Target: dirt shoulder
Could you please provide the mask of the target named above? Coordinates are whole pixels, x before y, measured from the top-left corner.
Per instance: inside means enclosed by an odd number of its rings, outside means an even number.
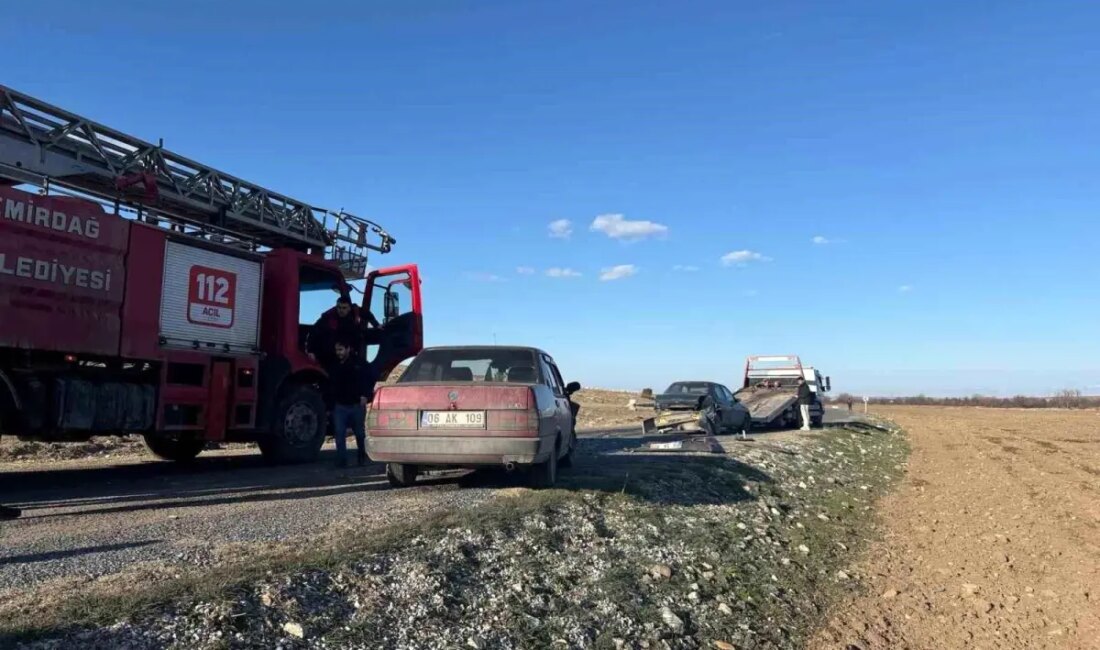
[[[911,407],[878,408],[908,431],[912,448],[908,474],[900,489],[880,502],[883,536],[850,572],[862,581],[862,592],[838,609],[829,625],[812,641],[811,648],[883,649],[966,648],[1100,648],[1100,413],[1092,411]]]

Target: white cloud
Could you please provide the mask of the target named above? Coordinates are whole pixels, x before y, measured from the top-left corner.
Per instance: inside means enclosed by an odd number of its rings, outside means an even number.
[[[525,266],[520,266],[516,268],[516,273],[523,275],[532,275],[537,271],[533,267]]]
[[[638,268],[632,264],[624,264],[602,269],[600,277],[600,281],[611,281],[626,278],[634,275],[638,272]]]
[[[602,232],[612,239],[637,240],[650,236],[667,234],[669,228],[662,224],[644,220],[626,220],[622,214],[604,214],[596,217],[590,227],[590,231]]]
[[[898,292],[901,293],[908,293],[912,291],[913,287],[909,285],[902,285],[898,287]]]
[[[546,270],[545,275],[552,278],[570,278],[579,277],[583,274],[577,271],[567,267],[564,268],[560,267],[553,267]]]
[[[812,242],[816,245],[826,245],[832,242],[828,238],[818,235],[813,237]]]
[[[700,267],[692,265],[682,265],[678,264],[673,266],[673,271],[686,272],[697,272],[701,270]]]
[[[740,250],[728,253],[721,257],[722,264],[726,266],[736,265],[740,266],[744,266],[752,262],[768,262],[773,259],[758,252],[747,250]]]
[[[482,272],[468,272],[464,274],[467,279],[482,282],[499,282],[505,280],[500,276],[492,273]]]
[[[572,221],[565,219],[559,219],[550,223],[548,226],[549,233],[552,238],[568,239],[571,235],[573,231]]]

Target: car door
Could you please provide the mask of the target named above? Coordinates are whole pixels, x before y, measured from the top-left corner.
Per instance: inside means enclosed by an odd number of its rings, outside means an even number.
[[[548,355],[540,354],[540,364],[546,377],[547,383],[553,392],[555,399],[555,423],[559,431],[566,436],[565,445],[571,444],[570,436],[572,432],[571,417],[571,412],[565,392],[565,386],[553,361]]]
[[[372,315],[378,322],[378,326],[364,330],[368,347],[376,346],[377,350],[371,361],[382,380],[402,362],[416,355],[423,348],[423,326],[419,272],[417,265],[405,265],[371,271],[366,278],[366,287],[361,308]]]
[[[574,420],[570,396],[567,391],[567,385],[564,380],[556,363],[553,359],[547,356],[548,363],[560,392],[563,411],[563,431],[567,431],[575,435],[575,431]]]
[[[744,405],[740,403],[728,387],[722,386],[730,402],[730,419],[729,426],[736,431],[740,431],[748,428],[750,417],[748,410]]]

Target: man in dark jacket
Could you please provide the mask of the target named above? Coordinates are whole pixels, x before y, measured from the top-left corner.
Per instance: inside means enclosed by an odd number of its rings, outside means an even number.
[[[801,430],[806,431],[810,430],[810,407],[813,401],[813,393],[803,377],[799,377],[797,385],[798,387],[798,401],[802,422]]]
[[[0,520],[10,520],[19,518],[22,514],[20,509],[12,507],[0,505]]]
[[[333,352],[336,341],[343,340],[350,344],[354,354],[361,354],[364,339],[363,332],[363,324],[358,307],[354,306],[348,296],[344,295],[338,298],[335,306],[322,314],[311,329],[307,349],[311,358],[326,367],[334,362]],[[378,327],[377,322],[368,311],[367,319],[374,327]]]
[[[337,467],[345,467],[347,446],[346,436],[348,427],[353,430],[357,446],[357,458],[359,466],[366,465],[366,452],[365,427],[366,407],[373,398],[377,375],[372,365],[352,354],[352,341],[342,339],[337,341],[334,347],[336,360],[328,368],[332,402],[333,431],[337,449]]]

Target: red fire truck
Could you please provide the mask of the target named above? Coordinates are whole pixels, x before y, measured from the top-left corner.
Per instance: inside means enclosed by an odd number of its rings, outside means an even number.
[[[361,308],[374,316],[364,330],[365,350],[383,376],[423,347],[420,281],[415,264],[368,271],[367,252],[388,253],[396,240],[374,222],[340,211],[324,210],[250,183],[0,85],[0,433],[34,440],[79,441],[94,435],[142,435],[155,455],[178,461],[193,459],[211,441],[255,441],[272,462],[305,462],[316,458],[327,432],[324,371],[304,349],[313,319],[302,312],[304,304],[332,306],[338,294],[358,297],[352,281],[365,279]]]

